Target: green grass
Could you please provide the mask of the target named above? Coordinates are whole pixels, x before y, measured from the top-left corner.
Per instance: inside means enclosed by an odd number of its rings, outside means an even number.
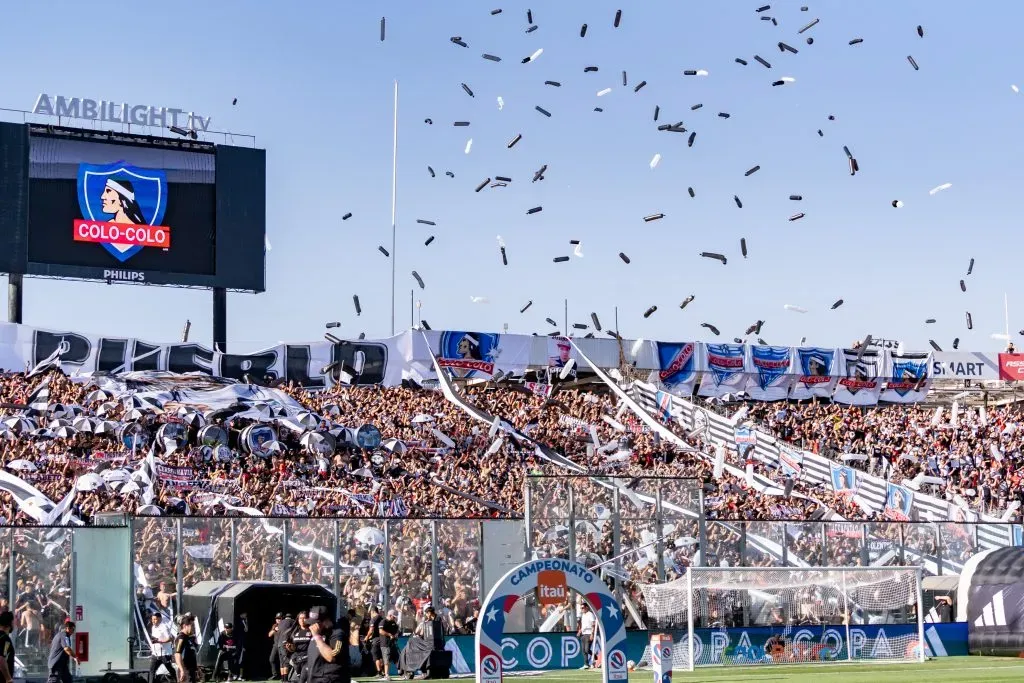
[[[744,683],[748,681],[755,683],[928,683],[995,682],[1018,683],[1024,681],[1024,659],[988,657],[943,657],[921,664],[860,664],[782,665],[719,667],[702,668],[694,673],[673,671],[673,682]],[[602,680],[600,670],[564,670],[522,675],[508,674],[506,680],[520,680],[524,683],[598,683]],[[629,683],[653,683],[653,675],[649,670],[632,672],[629,677]],[[355,680],[371,682],[378,679],[361,678]],[[475,680],[460,676],[458,680]]]
[[[910,683],[1010,682],[1021,683],[1024,679],[1024,659],[985,657],[943,657],[921,664],[878,665],[872,664],[773,665],[701,668],[694,673],[673,671],[673,683],[684,681],[716,682],[813,683]],[[531,676],[516,677],[512,674],[506,678],[524,678],[530,683],[601,683],[600,670],[581,671],[567,670],[549,672]],[[653,683],[653,675],[649,670],[630,673],[629,683]]]

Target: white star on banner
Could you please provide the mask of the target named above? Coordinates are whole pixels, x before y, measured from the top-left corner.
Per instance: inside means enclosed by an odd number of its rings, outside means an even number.
[[[495,621],[498,614],[498,611],[493,605],[490,610],[487,612],[486,616],[489,622]]]

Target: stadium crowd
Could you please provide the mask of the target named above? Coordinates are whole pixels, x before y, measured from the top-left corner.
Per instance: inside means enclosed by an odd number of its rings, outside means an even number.
[[[147,608],[163,606],[176,579],[177,518],[182,520],[184,584],[231,577],[233,561],[238,578],[333,583],[336,525],[343,596],[348,605],[365,605],[378,601],[384,580],[381,517],[389,517],[391,596],[402,626],[409,626],[432,596],[430,547],[437,543],[443,617],[453,633],[473,623],[480,584],[480,519],[522,516],[527,474],[558,475],[534,486],[534,546],[539,555],[562,555],[568,542],[566,466],[544,457],[530,444],[508,438],[496,444],[488,429],[436,391],[415,388],[339,387],[313,394],[293,385],[277,388],[315,415],[306,432],[373,423],[384,441],[372,451],[345,444],[327,453],[302,442],[303,432],[280,427],[276,448],[255,454],[240,446],[240,431],[254,419],[230,414],[210,419],[232,435],[228,451],[199,447],[193,420],[186,440],[153,446],[159,426],[191,417],[181,406],[146,407],[50,371],[46,408],[25,409],[44,377],[9,372],[0,376],[0,463],[56,503],[76,486],[73,513],[86,523],[97,513],[122,510],[148,518],[136,522],[135,553],[140,570],[139,599]],[[748,532],[772,539],[810,564],[861,564],[863,543],[837,523],[823,542],[819,526],[800,522],[823,512],[872,525],[871,562],[885,555],[900,534],[896,527],[827,488],[797,481],[790,497],[757,493],[737,474],[713,475],[714,447],[672,421],[664,424],[692,447],[680,450],[648,429],[609,392],[561,390],[549,396],[506,385],[466,387],[462,397],[587,471],[623,478],[688,477],[703,487],[708,547],[697,548],[696,495],[691,483],[664,484],[666,579],[680,577],[699,551],[709,563],[770,566],[779,560],[751,543],[741,547],[740,521]],[[934,412],[908,406],[867,408],[789,403],[749,405],[748,415],[757,428],[836,459],[849,452],[869,455],[858,466],[877,473],[888,463],[904,478],[923,471],[948,480],[946,496],[963,495],[979,510],[997,512],[1021,496],[1021,411],[1008,406],[982,417],[974,410],[936,423]],[[22,630],[46,641],[46,629],[67,613],[66,569],[69,535],[27,526],[36,522],[5,490],[0,495],[3,524],[17,528],[2,541],[16,544],[18,586],[13,601]],[[571,482],[576,491],[577,555],[599,562],[612,556],[610,488],[582,477]],[[648,505],[627,496],[622,509],[620,549],[638,549],[621,576],[633,585],[657,580],[656,554],[650,544],[657,530]],[[143,499],[148,483],[134,474],[151,451],[168,472],[189,471],[188,477],[156,477],[149,505]],[[931,553],[935,537],[913,531],[904,541]],[[121,427],[134,424],[141,440],[129,451]],[[283,518],[288,518],[290,543],[303,551],[283,553]],[[967,541],[946,551],[967,556],[972,551]],[[793,520],[782,534],[772,520]],[[741,470],[743,465],[733,451],[726,460]],[[446,518],[434,530],[427,518]],[[759,473],[779,477],[759,462]]]
[[[961,409],[925,408],[912,405],[889,405],[859,407],[820,402],[797,404],[748,403],[747,417],[760,430],[802,448],[897,482],[922,475],[941,478],[945,482],[939,493],[949,501],[958,496],[968,503],[973,510],[998,516],[1015,501],[1024,506],[1024,410],[1013,404],[987,410],[975,408]]]

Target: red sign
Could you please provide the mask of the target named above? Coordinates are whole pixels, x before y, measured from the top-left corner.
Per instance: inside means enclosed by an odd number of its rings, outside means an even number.
[[[75,219],[73,237],[75,241],[136,246],[170,248],[170,229],[163,226],[157,226],[115,223]]]
[[[1016,354],[1000,353],[998,357],[999,369],[999,375],[1001,380],[1013,381],[1024,380],[1024,354]]]
[[[87,662],[89,657],[89,634],[86,632],[75,632],[74,648],[75,656],[80,662]]]
[[[83,620],[84,616],[84,611],[82,605],[76,605],[75,608],[74,617],[75,621],[79,621]]]

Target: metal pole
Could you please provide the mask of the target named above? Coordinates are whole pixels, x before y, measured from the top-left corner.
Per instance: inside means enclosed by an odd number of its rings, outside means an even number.
[[[925,647],[923,619],[923,591],[922,578],[923,570],[921,566],[916,569],[917,591],[917,617],[919,652],[919,661],[923,663],[925,660]]]
[[[282,526],[283,531],[282,538],[282,550],[281,554],[282,570],[282,578],[285,583],[290,582],[290,570],[289,566],[290,554],[289,550],[290,532],[290,524],[288,519],[284,519]]]
[[[621,497],[619,487],[612,490],[613,498],[612,553],[613,557],[617,557],[621,552]],[[616,571],[616,576],[613,576],[615,596],[619,603],[622,604],[622,583],[618,576]]]
[[[340,544],[340,521],[335,518],[333,526],[333,591],[336,598],[336,610],[335,614],[336,618],[340,618],[341,602],[340,575],[340,552],[339,548]],[[389,607],[385,601],[384,606],[385,612]]]
[[[850,622],[851,618],[849,604],[849,599],[847,590],[846,571],[842,572],[842,588],[844,600],[844,614],[846,646],[847,650],[847,660],[852,662],[852,653],[850,627]]]
[[[705,509],[704,506],[704,494],[703,489],[698,490],[699,504],[698,529],[698,538],[700,553],[700,561],[699,565],[705,565],[708,551],[708,544]]]
[[[664,583],[666,580],[665,574],[664,551],[663,533],[664,526],[663,517],[662,494],[660,485],[655,493],[655,518],[657,538],[657,542],[655,548],[657,564],[656,569],[657,578],[660,583]]]
[[[383,554],[383,591],[384,603],[389,609],[391,606],[390,598],[391,588],[390,557],[390,524],[388,520],[385,520],[383,526],[384,535]]]
[[[524,524],[525,528],[524,549],[524,562],[529,561],[533,559],[532,550],[532,539],[533,527],[531,496],[531,477],[526,477],[524,483]]]
[[[1004,309],[1005,331],[1008,343],[1010,340],[1008,307],[1008,295],[1004,291]]]
[[[434,605],[440,605],[443,601],[441,594],[441,585],[439,571],[437,520],[430,520],[430,527],[431,549],[431,597]]]
[[[694,604],[693,591],[693,574],[696,569],[692,566],[687,569],[687,597],[688,601],[687,618],[688,648],[688,670],[692,672],[695,666],[694,659],[694,619],[693,608]]]
[[[478,520],[476,524],[478,533],[477,543],[478,579],[478,600],[482,600],[486,595],[486,578],[484,574],[484,524],[484,520]]]
[[[234,581],[238,581],[237,534],[237,519],[233,518],[230,521],[230,580]]]
[[[8,603],[12,605],[17,604],[18,598],[16,594],[16,552],[14,544],[13,528],[9,528],[4,534],[8,537],[9,547],[8,584]],[[16,641],[17,638],[17,622],[15,622],[13,636]],[[131,598],[134,600],[134,590]]]
[[[567,298],[564,301],[564,322],[565,326],[564,329],[564,333],[567,337],[569,335],[568,316],[568,303]]]
[[[575,521],[576,517],[575,502],[575,490],[570,483],[569,492],[569,502],[568,547],[569,561],[576,561],[576,544]]]
[[[8,321],[12,323],[21,324],[23,321],[23,275],[19,274],[10,274],[8,277]]]
[[[226,289],[222,287],[215,287],[212,291],[213,310],[212,312],[213,338],[214,350],[219,352],[226,353],[226,340],[227,336],[226,323],[227,308]]]
[[[182,598],[184,590],[184,552],[182,518],[175,519],[176,545],[176,593],[175,597],[176,607],[176,613],[180,613],[182,605]]]
[[[618,312],[618,308],[619,307],[615,306],[614,311],[614,317],[615,329],[616,335],[619,335]]]
[[[396,201],[397,179],[397,155],[398,123],[397,119],[398,109],[398,84],[396,79],[394,85],[393,143],[392,203],[392,242],[391,259],[392,263],[391,302],[391,335],[395,335],[395,295],[396,273]]]

